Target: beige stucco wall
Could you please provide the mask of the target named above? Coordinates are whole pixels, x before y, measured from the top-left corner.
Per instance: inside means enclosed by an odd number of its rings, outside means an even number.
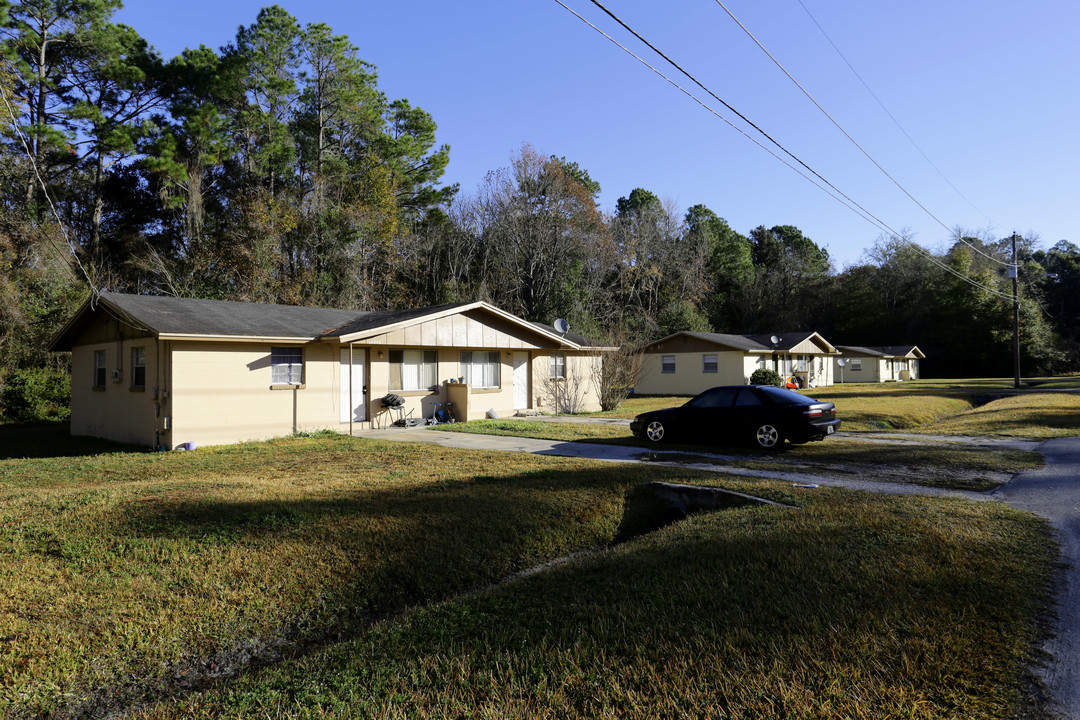
[[[314,343],[304,344],[304,386],[295,388],[271,389],[271,344],[239,342],[174,342],[168,403],[172,447],[190,442],[200,445],[225,444],[339,427],[339,359],[337,346]],[[274,342],[273,347],[288,345]]]
[[[72,348],[72,397],[71,434],[78,436],[91,436],[148,447],[154,447],[157,422],[155,389],[159,384],[156,370],[158,366],[158,344],[154,338],[144,337],[78,345]],[[131,349],[142,346],[146,351],[146,381],[144,389],[131,388]],[[106,352],[106,384],[100,387],[94,387],[94,353],[100,349]],[[119,380],[114,382],[114,373],[119,371]]]
[[[779,354],[775,361],[772,353],[747,354],[740,351],[716,352],[718,356],[718,373],[703,373],[703,355],[714,353],[710,352],[669,353],[646,353],[643,358],[643,373],[635,392],[641,394],[694,395],[716,385],[746,384],[753,372],[760,367],[776,370],[782,374],[793,372],[797,365],[797,354],[807,355],[805,367],[812,370],[814,387],[833,385],[833,357],[826,355],[810,355],[806,353]],[[676,373],[661,373],[662,355],[674,355],[676,360]],[[766,359],[763,366],[759,363],[762,356]],[[807,376],[811,372],[801,372],[797,374]]]
[[[464,399],[452,399],[448,391],[447,380],[462,378],[460,359],[462,351],[485,352],[493,348],[442,348],[437,350],[437,390],[401,391],[389,387],[390,372],[389,349],[411,349],[406,345],[370,347],[369,376],[370,380],[369,417],[379,427],[386,427],[400,415],[383,409],[381,399],[390,391],[405,398],[404,417],[427,418],[433,414],[435,402],[445,404],[449,399],[455,403],[455,414],[458,420],[476,420],[485,418],[490,409],[502,418],[515,414],[514,397],[513,350],[500,349],[500,384],[498,388],[478,388],[467,386],[455,390],[455,397]],[[528,409],[549,412],[554,409],[548,381],[552,350],[534,350],[530,352],[528,387]],[[591,378],[591,365],[599,356],[567,353],[567,374],[578,379],[574,384],[580,398],[579,405],[583,411],[599,410],[599,399]],[[348,432],[347,424],[341,431]]]
[[[602,356],[594,354],[566,353],[566,379],[555,381],[551,380],[551,352],[536,353],[533,364],[533,408],[543,412],[556,412],[555,400],[557,388],[561,398],[559,412],[590,412],[600,410],[599,391],[596,385],[597,364],[603,362]]]
[[[349,348],[334,342],[310,342],[299,344],[304,349],[304,382],[302,387],[271,387],[271,349],[289,342],[166,340],[124,337],[134,331],[107,317],[90,326],[72,352],[72,432],[153,447],[175,448],[187,442],[199,446],[234,443],[326,429],[350,432],[350,422],[341,422],[342,383],[341,351]],[[431,417],[436,403],[448,402],[447,380],[461,377],[461,352],[498,351],[500,359],[500,382],[496,388],[457,388],[463,399],[457,409],[458,419],[481,419],[492,408],[501,416],[514,413],[514,352],[529,352],[528,408],[550,410],[550,397],[545,392],[553,349],[538,346],[549,340],[489,313],[482,316],[441,318],[379,336],[383,344],[368,339],[353,345],[354,358],[365,363],[364,385],[367,389],[367,421],[352,423],[352,431],[391,424],[400,415],[385,411],[380,400],[391,391],[405,397],[404,415],[416,418]],[[437,350],[436,390],[407,391],[389,387],[391,349]],[[567,369],[580,393],[580,409],[595,410],[600,407],[589,369],[595,354],[568,352]],[[146,391],[131,390],[128,367],[133,346],[146,347]],[[104,388],[93,388],[93,351],[106,350],[110,378]],[[124,371],[120,384],[110,380],[122,357]]]
[[[838,369],[838,378],[842,377],[843,383],[855,383],[884,382],[886,378],[883,359],[872,356],[857,356],[845,355],[847,362],[841,373]],[[851,364],[853,360],[861,361],[861,370],[855,370]]]
[[[405,398],[403,413],[404,417],[423,418],[431,417],[435,409],[434,403],[446,403],[450,400],[447,389],[447,380],[461,378],[461,355],[462,351],[485,352],[493,348],[435,348],[427,346],[394,345],[371,347],[369,366],[369,418],[379,427],[386,427],[399,417],[398,411],[389,412],[383,408],[381,399],[391,392]],[[389,353],[390,349],[435,349],[437,353],[436,379],[439,387],[434,391],[424,390],[404,391],[390,387],[390,372]],[[512,353],[500,349],[500,386],[494,389],[468,387],[467,402],[456,401],[455,413],[458,420],[482,419],[489,408],[494,408],[501,414],[513,414],[513,376]]]
[[[745,384],[748,376],[746,372],[745,354],[740,351],[709,351],[703,352],[669,353],[647,353],[643,355],[642,372],[635,392],[639,394],[674,395],[695,395],[711,387],[722,385]],[[717,354],[718,373],[704,373],[703,368],[703,357],[707,354]],[[662,373],[661,368],[663,355],[674,355],[676,368],[675,373]]]

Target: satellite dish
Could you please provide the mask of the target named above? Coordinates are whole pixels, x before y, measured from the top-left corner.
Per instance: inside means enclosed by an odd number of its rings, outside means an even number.
[[[841,368],[843,367],[847,364],[847,360],[844,358],[839,358],[837,359],[837,363]]]
[[[569,330],[569,325],[567,321],[562,318],[557,318],[554,323],[554,329],[561,334],[565,335]]]
[[[772,344],[774,345],[778,344],[781,340],[782,339],[775,335],[772,335],[770,339]]]

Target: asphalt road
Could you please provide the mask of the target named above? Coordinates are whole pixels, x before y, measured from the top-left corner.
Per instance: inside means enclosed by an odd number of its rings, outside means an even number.
[[[990,496],[1016,508],[1030,511],[1047,518],[1057,531],[1063,560],[1067,567],[1059,594],[1055,632],[1043,647],[1051,659],[1038,672],[1048,687],[1062,717],[1080,720],[1080,438],[1062,438],[1046,441],[1037,449],[1046,456],[1047,464],[1042,469],[1017,475],[1012,481],[994,491]]]

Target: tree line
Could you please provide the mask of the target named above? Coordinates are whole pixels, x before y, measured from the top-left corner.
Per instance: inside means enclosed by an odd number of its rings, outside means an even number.
[[[631,188],[610,213],[599,206],[600,184],[572,159],[542,154],[526,144],[514,152],[507,167],[491,170],[472,194],[441,182],[451,149],[437,143],[435,118],[406,99],[390,99],[379,89],[377,70],[345,36],[320,23],[303,26],[280,6],[266,7],[224,47],[190,49],[165,61],[131,28],[112,21],[120,0],[1,0],[0,127],[0,373],[64,363],[44,352],[48,339],[93,289],[374,310],[484,299],[532,321],[567,318],[577,332],[633,345],[681,330],[745,333],[816,330],[836,345],[919,345],[928,355],[924,371],[941,376],[1011,375],[1012,305],[1006,267],[1010,240],[960,229],[947,250],[931,254],[902,237],[878,237],[856,265],[836,270],[825,248],[790,224],[762,225],[742,234],[704,204],[682,212],[647,189]],[[1029,375],[1080,369],[1080,248],[1064,239],[1045,251],[1030,237],[1020,239],[1022,368]]]

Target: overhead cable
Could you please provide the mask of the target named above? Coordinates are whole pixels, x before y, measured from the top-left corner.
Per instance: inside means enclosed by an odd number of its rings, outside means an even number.
[[[985,253],[970,243],[958,232],[950,228],[922,203],[897,180],[861,145],[847,131],[786,68],[727,7],[722,0],[714,0],[744,32],[803,93],[865,157],[914,203],[949,233],[955,236],[958,240],[993,262],[1007,266],[1011,264]]]
[[[789,151],[758,126],[718,96],[596,0],[591,2],[715,99],[742,119],[787,155],[792,158],[851,204],[846,203],[768,148],[681,86],[591,22],[559,0],[555,2],[688,96],[704,108],[791,168],[842,204],[873,225],[899,239],[921,253],[933,264],[971,285],[997,297],[1011,301],[1011,295],[983,284],[943,263],[918,244],[905,238],[881,219],[875,216],[832,184]]]
[[[52,215],[56,218],[57,224],[68,246],[70,255],[81,272],[90,288],[92,293],[96,294],[95,287],[88,272],[79,259],[75,246],[69,235],[49,194],[47,186],[41,174],[14,112],[2,84],[0,84],[0,96],[11,120],[13,130],[18,138],[31,166],[35,178],[40,185],[47,201]],[[66,260],[65,255],[61,249],[55,245],[55,241],[49,234],[45,233],[46,240],[61,257]],[[66,261],[64,265],[75,281],[81,279]]]
[[[802,0],[796,0],[838,55],[895,125],[927,162],[951,188],[977,212],[993,225],[994,221],[953,184],[944,173],[931,159],[907,131],[860,74],[832,39],[808,8]]]

